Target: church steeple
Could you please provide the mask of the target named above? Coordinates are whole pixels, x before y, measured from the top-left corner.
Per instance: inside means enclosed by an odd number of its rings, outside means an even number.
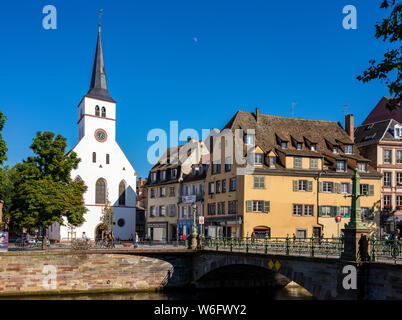
[[[91,98],[95,98],[112,102],[115,102],[110,95],[107,88],[105,69],[104,63],[102,46],[101,39],[101,26],[99,23],[99,29],[96,50],[91,82],[90,88],[86,96]]]

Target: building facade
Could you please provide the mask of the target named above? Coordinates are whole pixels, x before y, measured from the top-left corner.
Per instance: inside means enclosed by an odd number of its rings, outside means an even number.
[[[260,114],[258,107],[255,113],[238,111],[221,132],[221,136],[213,144],[210,164],[207,174],[204,212],[208,236],[253,236],[257,238],[270,237],[284,237],[309,238],[313,236],[336,237],[346,223],[350,221],[351,203],[350,197],[353,171],[358,166],[361,177],[361,191],[367,195],[361,198],[362,211],[366,221],[371,224],[379,210],[380,188],[381,175],[370,165],[370,160],[362,156],[354,145],[353,138],[353,116],[347,116],[346,131],[338,122],[328,121],[290,118]],[[248,165],[238,164],[238,156],[230,150],[239,150]],[[341,216],[341,224],[336,223],[335,216]]]
[[[371,160],[373,165],[382,176],[380,205],[381,209],[381,222],[382,232],[389,233],[394,233],[397,227],[402,230],[402,124],[394,119],[389,119],[371,123],[366,123],[356,128],[355,133],[355,142],[359,149],[362,155]]]
[[[116,103],[109,94],[107,87],[100,31],[100,26],[97,43],[91,83],[89,91],[82,99],[78,106],[78,143],[70,152],[74,151],[81,160],[77,169],[73,170],[71,174],[73,179],[83,180],[88,189],[84,195],[85,206],[88,210],[84,217],[86,221],[80,226],[75,228],[66,224],[60,228],[61,240],[70,240],[74,237],[80,237],[84,231],[89,239],[95,239],[101,237],[101,218],[105,205],[109,201],[113,211],[115,223],[113,230],[115,237],[122,240],[127,240],[133,237],[135,233],[136,203],[136,172],[116,141]]]

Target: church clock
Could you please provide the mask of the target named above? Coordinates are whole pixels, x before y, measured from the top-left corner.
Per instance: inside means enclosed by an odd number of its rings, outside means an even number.
[[[97,129],[95,132],[95,137],[98,142],[105,142],[107,139],[107,134],[105,130],[101,129]]]

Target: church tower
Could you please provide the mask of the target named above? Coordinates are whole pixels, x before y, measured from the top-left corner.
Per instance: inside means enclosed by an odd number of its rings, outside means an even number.
[[[60,231],[62,240],[68,240],[81,237],[84,231],[88,238],[95,239],[101,237],[101,218],[106,202],[109,201],[113,209],[115,224],[113,230],[115,237],[124,240],[132,239],[135,235],[136,180],[136,172],[116,141],[116,103],[109,93],[107,86],[105,68],[101,38],[101,27],[99,26],[95,55],[89,91],[82,99],[78,107],[78,143],[73,149],[81,160],[77,169],[72,171],[72,179],[82,179],[88,188],[84,196],[85,205],[88,211],[84,217],[86,220],[83,225],[76,228],[71,228],[67,226],[62,226]]]

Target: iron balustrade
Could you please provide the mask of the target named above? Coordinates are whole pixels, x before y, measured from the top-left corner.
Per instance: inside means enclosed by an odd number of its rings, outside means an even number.
[[[394,261],[394,263],[401,262],[402,260],[402,240],[393,239],[393,240],[378,239],[374,236],[370,239],[371,259],[372,262],[381,262]]]

